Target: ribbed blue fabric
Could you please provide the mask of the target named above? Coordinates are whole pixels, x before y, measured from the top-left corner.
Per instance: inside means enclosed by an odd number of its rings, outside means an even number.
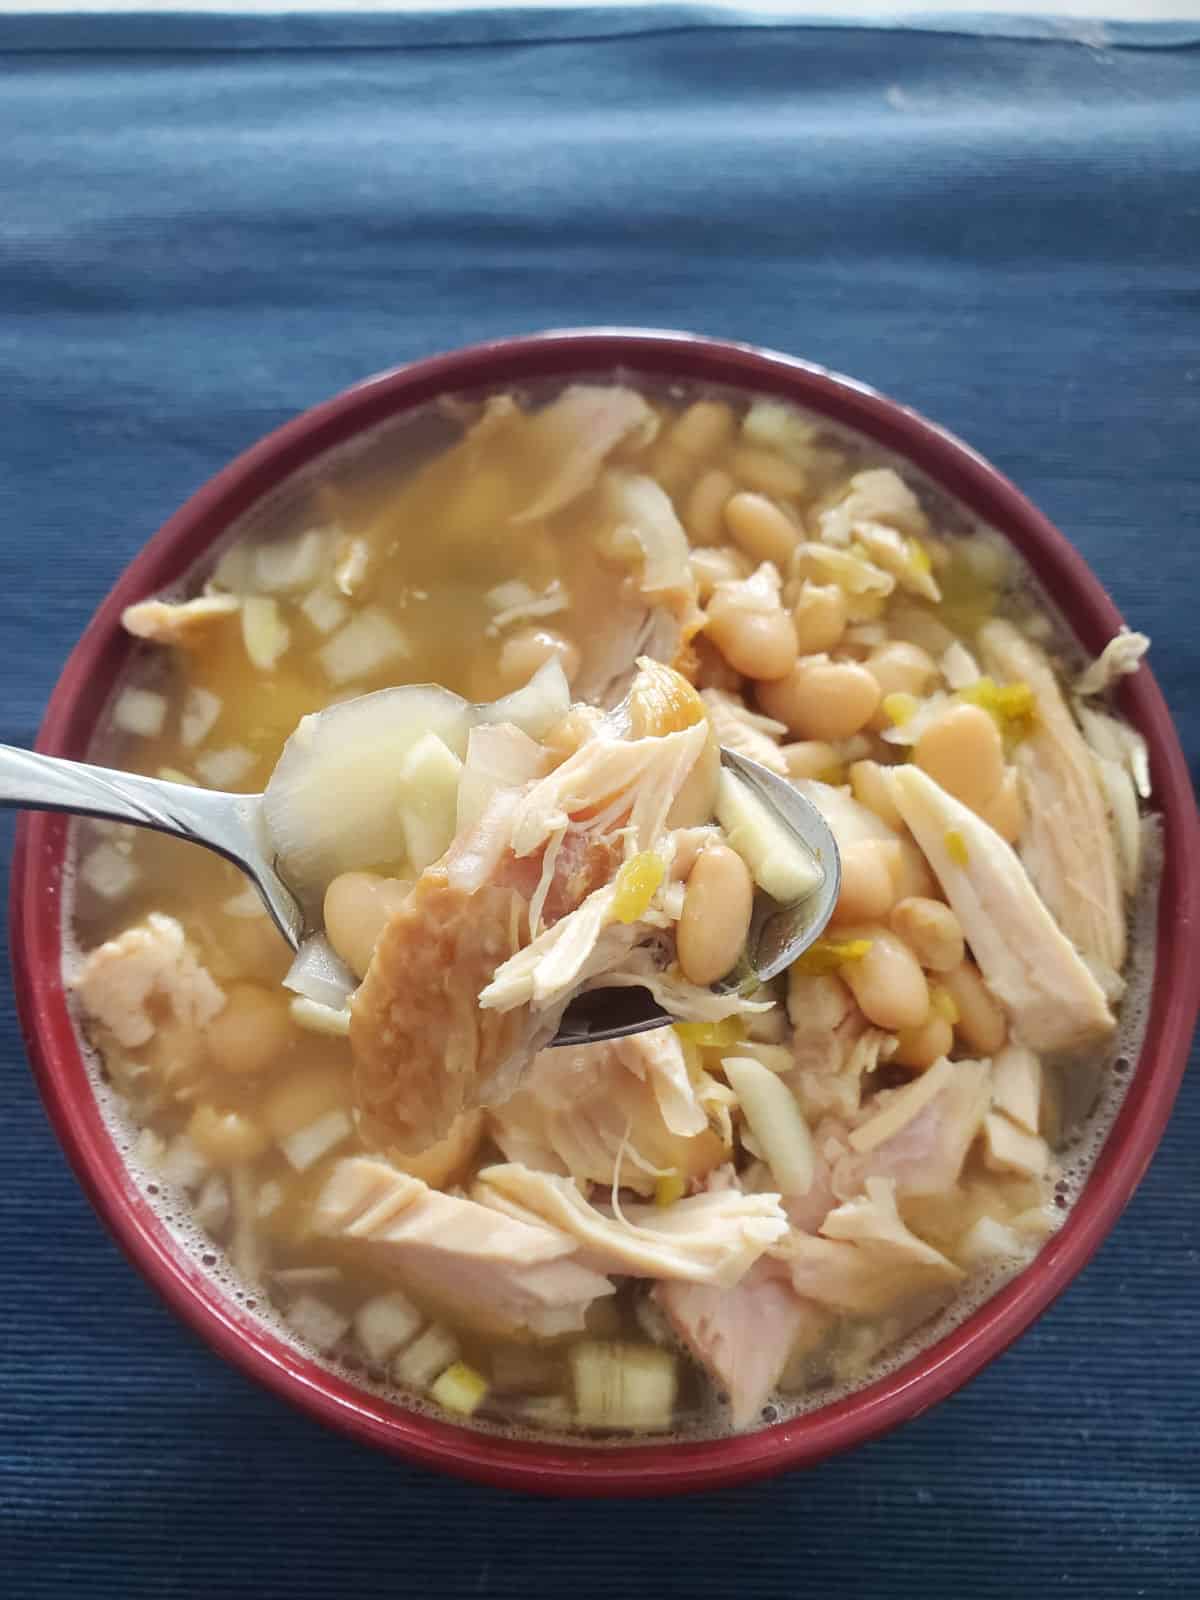
[[[99,597],[142,541],[204,478],[263,431],[369,371],[487,335],[580,323],[672,325],[765,342],[858,375],[942,421],[998,462],[1077,541],[1133,623],[1154,635],[1154,663],[1193,757],[1200,753],[1196,522],[1200,493],[1200,122],[1195,51],[1110,49],[909,31],[711,26],[685,9],[665,29],[577,39],[553,20],[438,35],[420,18],[376,31],[360,18],[195,20],[0,19],[0,739],[28,743],[61,663]],[[1111,1600],[1200,1593],[1200,1371],[1197,1366],[1200,1097],[1194,1077],[1137,1199],[1096,1262],[1030,1334],[965,1393],[883,1442],[801,1476],[682,1504],[551,1505],[455,1485],[362,1451],[293,1414],[192,1342],[121,1259],[91,1214],[47,1132],[8,1008],[0,1027],[0,1348],[0,1584],[13,1599],[194,1600],[198,1597],[579,1596],[1033,1600],[1049,1594]]]

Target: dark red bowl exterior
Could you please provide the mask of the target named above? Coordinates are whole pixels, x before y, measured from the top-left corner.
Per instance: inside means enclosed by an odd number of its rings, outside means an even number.
[[[1145,666],[1121,690],[1122,709],[1148,740],[1156,805],[1162,813],[1168,869],[1161,892],[1156,985],[1145,1041],[1123,1108],[1073,1213],[1032,1265],[964,1322],[896,1373],[810,1415],[740,1437],[687,1444],[576,1446],[506,1441],[418,1416],[363,1392],[294,1352],[214,1287],[177,1248],[129,1176],[96,1107],[65,999],[61,975],[60,896],[67,827],[60,815],[24,815],[18,828],[10,903],[12,955],[19,1014],[34,1070],[53,1126],[84,1188],[125,1251],[185,1321],[230,1361],[312,1415],[368,1444],[463,1477],[504,1487],[575,1496],[653,1495],[726,1486],[812,1463],[883,1433],[949,1395],[1009,1345],[1079,1272],[1115,1223],[1152,1157],[1168,1117],[1184,1067],[1200,995],[1197,960],[1200,836],[1186,764],[1159,688]],[[794,401],[861,432],[905,457],[1015,543],[1090,651],[1100,649],[1122,619],[1078,552],[1000,473],[952,435],[863,385],[777,353],[675,333],[598,329],[548,333],[476,346],[377,376],[304,414],[252,447],[194,495],[128,567],[72,653],[52,696],[37,745],[44,752],[80,757],[130,648],[118,625],[122,608],[182,576],[239,514],[298,467],[354,434],[444,393],[619,368],[635,376],[728,383]]]

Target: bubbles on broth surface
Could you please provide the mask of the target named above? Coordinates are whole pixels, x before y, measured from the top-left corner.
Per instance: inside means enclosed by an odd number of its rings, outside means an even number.
[[[383,1400],[442,1421],[447,1415],[437,1405],[378,1376],[359,1355],[324,1355],[303,1340],[271,1300],[268,1282],[243,1277],[194,1218],[187,1194],[147,1169],[136,1155],[140,1129],[105,1073],[101,1059],[76,1026],[92,1087],[111,1139],[137,1186],[193,1271],[229,1302],[243,1321],[281,1340],[300,1355]],[[1145,1033],[1153,980],[1157,899],[1163,863],[1160,832],[1152,821],[1145,822],[1142,880],[1129,916],[1129,955],[1117,1032],[1098,1063],[1090,1059],[1064,1069],[1074,1120],[1057,1156],[1053,1227],[1060,1227],[1070,1214],[1124,1101]],[[408,417],[388,421],[309,464],[246,512],[196,568],[175,587],[175,598],[194,592],[223,552],[242,540],[269,540],[311,522],[314,489],[332,480],[394,478],[456,440],[460,427],[433,404]],[[869,462],[896,468],[919,493],[942,529],[995,541],[1007,554],[1012,578],[1000,591],[999,610],[1027,621],[1032,614],[1045,643],[1069,666],[1083,662],[1084,653],[1013,547],[983,525],[903,459],[817,416],[821,429],[852,455],[849,471]],[[1042,1245],[1035,1243],[1017,1257],[992,1261],[972,1275],[945,1307],[875,1355],[856,1376],[827,1381],[798,1395],[775,1394],[761,1414],[763,1428],[816,1411],[900,1369],[967,1319],[1032,1260]],[[453,1418],[458,1425],[512,1441],[558,1438],[601,1448],[640,1442],[636,1434],[593,1435],[479,1415]],[[680,1417],[674,1430],[639,1436],[646,1444],[720,1437],[731,1433],[722,1399],[709,1388],[705,1406]],[[73,823],[62,883],[65,976],[71,976],[82,958],[75,934],[81,826]],[[752,394],[715,385],[653,385],[632,373],[575,374],[570,381],[630,382],[649,395],[677,399],[714,398],[744,403]],[[129,672],[113,693],[112,700],[132,681],[162,683],[162,658],[149,650],[136,652]],[[112,757],[119,746],[111,728],[111,704],[98,722],[92,758]],[[524,397],[543,401],[563,386],[559,383],[521,391]],[[472,403],[487,397],[482,393],[460,397]]]

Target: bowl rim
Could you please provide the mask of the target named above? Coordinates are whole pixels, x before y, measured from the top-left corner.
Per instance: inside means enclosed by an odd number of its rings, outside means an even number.
[[[752,1433],[699,1441],[602,1446],[508,1439],[432,1419],[361,1390],[292,1349],[225,1294],[179,1249],[128,1171],[93,1096],[64,991],[59,890],[69,830],[66,817],[23,813],[17,827],[10,895],[10,943],[19,1021],[49,1120],[84,1190],[125,1253],[183,1320],[221,1355],[311,1416],[359,1440],[428,1467],[487,1485],[568,1496],[658,1495],[731,1486],[809,1464],[876,1437],[950,1395],[1011,1344],[1083,1268],[1115,1223],[1149,1164],[1178,1090],[1200,1001],[1200,968],[1194,935],[1200,920],[1200,832],[1187,766],[1164,699],[1147,665],[1120,686],[1120,707],[1147,739],[1167,861],[1160,895],[1155,979],[1145,1039],[1120,1112],[1070,1216],[1027,1268],[946,1334],[895,1371],[824,1407]],[[132,645],[119,628],[122,608],[177,581],[244,510],[301,465],[363,430],[445,393],[594,373],[727,384],[798,403],[859,431],[901,456],[1016,544],[1086,649],[1097,652],[1122,623],[1118,611],[1077,550],[1005,476],[954,434],[862,383],[800,359],[748,344],[669,330],[599,327],[547,331],[494,340],[412,362],[371,377],[299,415],[253,444],[194,493],[127,565],[75,646],[51,695],[35,748],[48,753],[80,757]]]

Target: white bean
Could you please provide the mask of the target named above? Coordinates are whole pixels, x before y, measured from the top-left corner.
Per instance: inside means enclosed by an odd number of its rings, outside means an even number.
[[[749,870],[740,856],[725,844],[713,844],[701,851],[687,881],[683,907],[677,930],[677,951],[680,967],[688,981],[704,987],[716,982],[734,967],[744,947],[750,923],[753,898],[753,884]]]

